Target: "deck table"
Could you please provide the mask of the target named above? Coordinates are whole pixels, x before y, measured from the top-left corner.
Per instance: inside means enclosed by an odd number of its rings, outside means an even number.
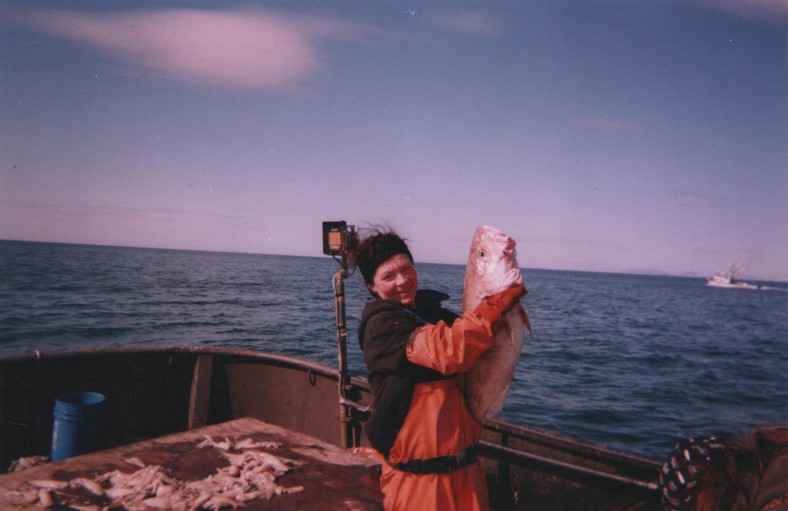
[[[282,445],[271,454],[299,462],[290,471],[277,479],[277,484],[287,487],[303,486],[305,491],[275,496],[270,500],[258,499],[247,502],[243,509],[248,511],[265,510],[339,510],[382,511],[382,497],[378,484],[379,465],[376,461],[350,452],[312,437],[250,418],[243,418],[224,423],[182,432],[38,466],[25,470],[0,475],[0,508],[11,511],[36,509],[35,506],[21,507],[12,505],[5,497],[11,492],[25,486],[29,481],[49,479],[67,481],[77,477],[93,478],[116,469],[125,472],[132,472],[139,469],[124,460],[135,457],[149,465],[160,465],[167,468],[173,476],[182,481],[203,479],[228,463],[216,447],[196,448],[206,435],[217,439],[230,438],[236,441],[248,438],[258,442],[271,441]],[[106,498],[96,497],[85,492],[80,495],[84,504],[106,504]]]

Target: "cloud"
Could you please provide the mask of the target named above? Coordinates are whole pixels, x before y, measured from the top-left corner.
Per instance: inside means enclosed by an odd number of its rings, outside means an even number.
[[[670,197],[674,199],[675,204],[684,208],[699,209],[703,211],[710,211],[715,212],[730,209],[731,201],[727,200],[724,196],[715,193],[709,192],[686,190],[671,190],[667,192]]]
[[[77,218],[86,218],[99,217],[109,220],[135,220],[142,221],[146,220],[163,221],[196,221],[208,218],[237,218],[232,215],[179,210],[134,208],[124,207],[92,206],[52,205],[40,205],[24,204],[19,207],[28,210],[37,210],[55,214],[59,216]]]
[[[359,41],[363,36],[363,28],[336,19],[288,16],[259,9],[230,11],[212,11],[183,9],[136,11],[132,13],[92,14],[56,9],[27,10],[15,18],[30,28],[77,43],[107,54],[126,63],[181,81],[213,85],[232,90],[251,92],[277,92],[293,90],[323,68],[319,43],[326,38],[342,41]]]
[[[711,9],[723,12],[741,18],[784,23],[788,17],[788,3],[784,0],[694,0],[698,3]]]
[[[566,238],[550,237],[540,237],[532,236],[530,237],[525,237],[522,241],[532,244],[542,244],[566,247],[572,247],[588,249],[601,249],[620,248],[618,245],[609,243],[607,240],[601,239]]]
[[[595,129],[614,130],[627,130],[637,128],[640,126],[636,123],[629,121],[617,119],[599,118],[589,118],[587,119],[583,119],[579,121],[581,125]]]
[[[478,35],[495,36],[503,34],[505,27],[505,22],[500,17],[479,11],[465,9],[451,12],[430,15],[427,19],[427,22],[435,27],[468,35]]]
[[[690,191],[674,190],[669,191],[669,195],[676,197],[685,198],[701,201],[708,202],[722,202],[726,199],[722,196],[717,194],[705,192]]]

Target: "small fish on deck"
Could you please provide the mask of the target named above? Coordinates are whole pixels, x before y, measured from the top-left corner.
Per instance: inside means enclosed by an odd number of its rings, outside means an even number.
[[[283,487],[275,481],[298,464],[294,461],[280,457],[260,449],[274,450],[281,445],[275,442],[255,442],[250,439],[235,440],[228,438],[219,440],[206,436],[196,449],[216,448],[229,463],[202,480],[182,481],[173,476],[165,466],[147,464],[136,456],[123,460],[137,470],[130,472],[115,470],[99,475],[94,478],[78,477],[65,481],[54,479],[34,479],[10,496],[14,505],[22,508],[45,509],[57,503],[72,509],[120,509],[145,511],[156,509],[179,511],[219,510],[246,507],[247,502],[257,499],[269,500],[275,496],[301,492],[304,486]],[[79,495],[74,494],[73,490],[85,490]],[[89,498],[92,503],[84,504]]]

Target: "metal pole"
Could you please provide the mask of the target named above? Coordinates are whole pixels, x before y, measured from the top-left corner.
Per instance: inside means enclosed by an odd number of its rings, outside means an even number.
[[[349,408],[345,404],[346,393],[349,383],[349,377],[347,367],[347,335],[345,309],[344,286],[343,282],[346,277],[347,261],[346,255],[342,253],[340,267],[335,275],[334,282],[337,334],[339,378],[338,382],[339,402],[340,446],[346,449],[354,445],[351,425],[352,421]]]

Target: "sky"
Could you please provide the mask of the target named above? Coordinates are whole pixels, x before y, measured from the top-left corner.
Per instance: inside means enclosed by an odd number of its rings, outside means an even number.
[[[219,2],[213,1],[0,1],[0,239],[314,256],[322,255],[321,222],[343,220],[360,227],[387,224],[409,240],[416,262],[464,264],[475,227],[485,224],[504,230],[517,241],[518,261],[523,268],[709,275],[738,260],[744,267],[741,277],[788,281],[788,5],[782,0],[415,0]]]

